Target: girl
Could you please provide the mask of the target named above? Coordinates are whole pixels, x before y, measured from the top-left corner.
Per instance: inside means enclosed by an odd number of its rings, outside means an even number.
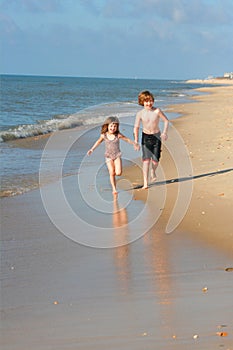
[[[122,172],[122,164],[120,147],[119,143],[120,139],[121,139],[133,145],[134,145],[135,150],[139,150],[139,145],[119,132],[119,121],[117,117],[108,117],[102,126],[101,130],[101,134],[99,138],[95,143],[89,151],[88,149],[87,155],[91,155],[94,150],[105,140],[105,153],[106,163],[109,173],[110,178],[110,182],[112,186],[112,190],[113,194],[117,194],[116,185],[116,181],[115,176],[120,176]]]

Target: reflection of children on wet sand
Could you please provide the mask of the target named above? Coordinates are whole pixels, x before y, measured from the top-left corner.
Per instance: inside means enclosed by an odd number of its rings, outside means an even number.
[[[120,176],[122,172],[122,164],[120,146],[120,139],[129,143],[130,144],[134,145],[135,150],[139,150],[139,146],[133,141],[119,132],[119,121],[117,117],[109,117],[102,126],[101,130],[101,134],[99,138],[92,147],[92,148],[88,150],[87,155],[91,155],[94,150],[105,140],[105,156],[110,178],[110,182],[112,186],[112,190],[113,194],[117,194],[116,185],[116,180],[115,176]]]
[[[113,226],[114,228],[118,228],[124,226],[128,224],[128,217],[127,212],[125,208],[120,208],[119,205],[117,198],[114,198],[113,203]]]
[[[114,254],[117,271],[118,276],[120,281],[122,285],[122,289],[127,291],[128,289],[129,276],[130,272],[128,268],[129,264],[128,262],[130,247],[129,240],[128,217],[127,211],[125,207],[120,208],[118,201],[117,196],[114,196],[113,203],[113,213],[112,220],[113,218],[114,236],[114,241],[115,245]]]
[[[144,180],[143,189],[148,189],[148,179],[150,163],[151,163],[151,180],[152,182],[156,181],[156,174],[155,172],[158,166],[159,161],[161,153],[161,140],[163,141],[167,140],[168,120],[164,113],[159,108],[153,107],[154,101],[154,96],[148,91],[144,91],[139,94],[138,99],[138,103],[144,107],[144,109],[138,112],[136,116],[134,128],[134,133],[135,143],[138,144],[140,122],[143,128],[142,133],[142,149],[143,171],[143,176]],[[159,125],[161,119],[164,123],[164,128],[162,133],[160,132]]]

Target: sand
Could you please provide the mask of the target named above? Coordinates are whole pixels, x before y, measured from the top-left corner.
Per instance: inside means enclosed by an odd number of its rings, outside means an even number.
[[[135,189],[130,191],[122,185],[117,203],[109,201],[114,210],[110,217],[115,241],[127,241],[131,227],[139,216],[136,211],[145,208],[144,216],[137,222],[137,226],[153,223],[140,237],[132,243],[109,249],[92,248],[71,240],[58,230],[48,216],[41,200],[40,191],[36,190],[23,195],[2,199],[1,258],[1,350],[52,349],[84,349],[88,350],[109,349],[119,350],[140,349],[193,350],[233,349],[233,315],[232,310],[233,266],[232,245],[233,241],[232,208],[233,198],[232,185],[233,181],[232,147],[233,87],[229,85],[200,89],[201,95],[194,96],[188,104],[169,106],[168,110],[183,114],[181,118],[172,121],[168,141],[163,147],[161,163],[158,170],[158,181],[146,190],[139,189],[142,182],[140,160],[136,160],[134,165],[124,169],[123,178],[129,178]],[[77,184],[75,176],[64,178],[64,188],[76,211],[88,216],[87,209],[79,206],[77,192],[73,190]],[[54,196],[54,208],[59,211],[59,203],[56,199],[56,186],[49,184],[48,188]],[[121,209],[121,204],[125,196],[133,196],[129,206]],[[88,236],[89,232],[80,224],[76,229]]]

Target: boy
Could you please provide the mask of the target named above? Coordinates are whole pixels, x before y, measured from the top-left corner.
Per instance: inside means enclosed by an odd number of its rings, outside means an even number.
[[[151,162],[151,180],[152,182],[156,181],[156,176],[155,172],[159,162],[161,151],[161,140],[163,141],[167,140],[167,133],[169,122],[167,118],[163,112],[158,108],[153,107],[154,101],[154,97],[152,93],[148,91],[142,91],[138,96],[138,103],[145,108],[138,112],[136,116],[134,127],[134,135],[135,143],[138,143],[138,138],[140,123],[142,123],[142,150],[143,172],[143,179],[144,183],[142,188],[147,190],[148,186],[148,177],[150,164]],[[164,123],[163,133],[161,133],[159,128],[159,124],[160,118]]]

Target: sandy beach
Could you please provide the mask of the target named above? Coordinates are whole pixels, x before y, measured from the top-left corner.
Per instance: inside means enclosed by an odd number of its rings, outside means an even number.
[[[148,190],[141,190],[142,178],[140,159],[136,159],[133,165],[125,167],[123,175],[125,182],[119,183],[120,191],[117,200],[113,200],[109,192],[103,191],[104,201],[111,209],[106,217],[82,203],[75,176],[67,176],[63,181],[64,189],[75,213],[82,219],[76,227],[72,227],[84,241],[98,242],[104,229],[106,235],[102,239],[116,242],[109,248],[101,248],[77,242],[64,235],[49,217],[41,197],[41,190],[34,190],[23,195],[1,199],[1,343],[1,350],[24,350],[65,349],[96,350],[100,349],[127,350],[158,349],[195,350],[233,349],[233,219],[232,215],[233,195],[233,171],[232,148],[233,122],[233,85],[200,88],[187,104],[168,106],[167,111],[182,114],[180,118],[172,120],[168,140],[163,146],[162,157],[158,172],[157,182],[150,185]],[[61,226],[67,219],[58,202],[56,184],[48,184],[47,188],[54,210],[61,218]],[[82,194],[96,202],[94,190],[89,186]],[[85,223],[89,223],[90,230],[86,229]],[[142,234],[134,237],[136,231]]]

